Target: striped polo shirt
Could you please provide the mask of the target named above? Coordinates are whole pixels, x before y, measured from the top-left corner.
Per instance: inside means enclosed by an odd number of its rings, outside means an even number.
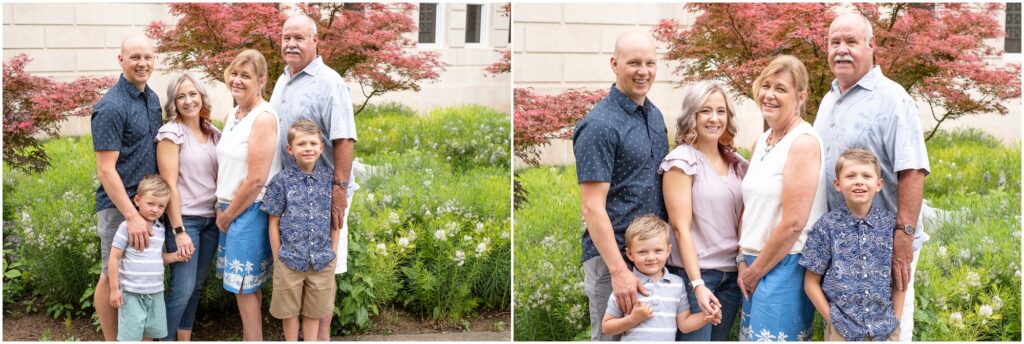
[[[151,294],[162,292],[164,288],[164,266],[162,258],[165,234],[163,225],[159,221],[152,224],[152,230],[153,234],[150,239],[148,248],[141,252],[128,245],[127,228],[127,222],[123,222],[119,227],[111,245],[124,251],[119,268],[119,282],[122,290],[140,294]]]
[[[677,330],[677,314],[688,312],[690,308],[682,278],[670,273],[664,268],[663,277],[657,281],[634,268],[633,272],[651,294],[649,297],[638,293],[639,302],[650,305],[654,313],[653,317],[626,331],[621,337],[621,341],[674,341]],[[614,293],[610,297],[606,314],[619,318],[623,317],[624,313],[618,306]]]

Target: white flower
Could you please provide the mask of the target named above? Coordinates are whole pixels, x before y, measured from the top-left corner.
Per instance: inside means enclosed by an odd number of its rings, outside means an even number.
[[[398,245],[399,245],[403,247],[407,247],[409,244],[409,239],[405,237],[401,237],[398,241]]]
[[[468,241],[472,240],[472,237],[471,237],[467,235],[466,234],[463,238],[464,241]]]
[[[417,235],[415,231],[410,229],[409,232],[409,240],[411,241],[415,241],[417,237]]]
[[[386,205],[391,203],[392,201],[392,199],[390,195],[385,195],[382,200],[382,203]]]
[[[375,197],[373,193],[368,193],[367,196],[367,201],[369,202],[373,202],[375,199]]]
[[[964,327],[962,320],[963,320],[962,315],[960,312],[955,312],[951,314],[950,315],[950,320],[959,327],[962,328]]]
[[[476,248],[476,253],[477,251],[478,255],[483,253],[487,248],[487,244],[482,242],[483,243],[478,244]]]
[[[938,254],[940,257],[944,257],[947,255],[948,251],[946,247],[944,246],[940,246],[938,250]]]
[[[425,213],[426,218],[427,217],[431,217],[432,215],[432,214],[428,209]]]
[[[446,229],[450,230],[449,231],[454,233],[455,232],[457,228],[457,224],[454,222],[450,222],[446,225]]]
[[[484,224],[481,222],[477,222],[476,226],[476,230],[479,232],[480,231],[484,228]]]
[[[509,233],[506,231],[502,231],[500,235],[501,238],[503,239],[507,239],[509,237]]]
[[[977,272],[971,271],[967,273],[966,280],[967,285],[972,287],[976,287],[980,286],[980,277]]]
[[[378,243],[375,248],[381,251],[386,251],[386,245],[383,243]]]
[[[397,224],[401,222],[400,218],[398,214],[394,212],[390,212],[389,215],[389,222],[394,223],[392,224]]]
[[[459,250],[457,250],[455,254],[455,258],[454,259],[457,263],[458,266],[462,266],[465,262],[465,255],[463,251]]]
[[[962,259],[966,259],[970,258],[970,250],[965,248],[963,249],[961,249],[959,253],[959,257]]]
[[[986,318],[990,317],[993,313],[993,308],[989,305],[986,304],[981,306],[978,312],[979,315]]]
[[[429,180],[424,180],[423,184],[425,187],[429,187],[431,185],[431,181]]]
[[[438,240],[444,241],[446,240],[445,231],[443,230],[437,230],[436,232],[435,230],[434,237]]]
[[[992,300],[993,306],[993,310],[998,310],[1002,308],[1003,304],[1003,300],[997,295]]]

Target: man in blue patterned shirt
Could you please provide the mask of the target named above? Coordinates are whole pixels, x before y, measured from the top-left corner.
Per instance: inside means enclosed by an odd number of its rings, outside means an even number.
[[[269,214],[269,231],[271,248],[275,258],[272,301],[270,311],[275,318],[282,319],[285,341],[298,341],[300,313],[304,318],[301,325],[304,334],[318,334],[320,320],[333,312],[336,286],[334,272],[339,231],[331,229],[331,195],[333,168],[319,160],[324,144],[318,126],[310,120],[301,120],[294,123],[287,131],[287,152],[294,157],[295,163],[285,168],[268,184],[261,209]]]
[[[647,296],[647,291],[633,273],[624,256],[625,241],[624,234],[629,223],[637,216],[649,213],[663,219],[667,218],[662,192],[661,178],[657,173],[660,162],[668,153],[668,140],[664,119],[660,111],[646,96],[655,80],[657,68],[657,55],[654,41],[648,34],[640,32],[627,32],[618,37],[610,64],[617,78],[608,95],[592,108],[588,115],[577,124],[573,139],[573,145],[582,200],[582,211],[586,227],[582,239],[582,256],[585,274],[584,290],[588,297],[592,340],[618,340],[618,336],[607,336],[602,333],[601,326],[610,295],[614,292],[619,307],[628,315],[637,301],[637,292]]]
[[[899,339],[898,319],[901,315],[904,292],[893,289],[890,271],[892,256],[892,242],[891,229],[895,222],[895,214],[881,207],[871,205],[873,198],[882,188],[879,162],[871,152],[861,147],[845,150],[838,158],[835,167],[834,188],[844,196],[845,204],[831,211],[817,221],[809,234],[799,263],[806,268],[804,288],[806,293],[825,320],[825,341],[895,341]]]

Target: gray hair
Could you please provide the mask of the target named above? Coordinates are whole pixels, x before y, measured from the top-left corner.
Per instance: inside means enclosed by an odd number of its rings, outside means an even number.
[[[298,14],[289,17],[286,21],[299,17],[304,18],[307,22],[307,23],[310,28],[310,38],[316,38],[317,34],[317,24],[315,20],[305,14]]]
[[[722,95],[725,100],[727,113],[726,133],[732,138],[736,138],[737,130],[734,123],[735,110],[735,106],[729,98],[725,88],[721,85],[715,82],[709,81],[700,81],[688,88],[683,96],[682,105],[682,112],[677,121],[677,131],[675,139],[676,145],[687,144],[691,145],[696,142],[697,137],[696,126],[696,116],[711,94],[718,93]]]

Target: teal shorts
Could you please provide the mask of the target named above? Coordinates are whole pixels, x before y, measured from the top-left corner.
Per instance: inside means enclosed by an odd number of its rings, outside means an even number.
[[[162,338],[167,336],[167,323],[163,291],[151,294],[141,294],[123,291],[123,304],[118,311],[118,341],[140,341],[144,338]]]

